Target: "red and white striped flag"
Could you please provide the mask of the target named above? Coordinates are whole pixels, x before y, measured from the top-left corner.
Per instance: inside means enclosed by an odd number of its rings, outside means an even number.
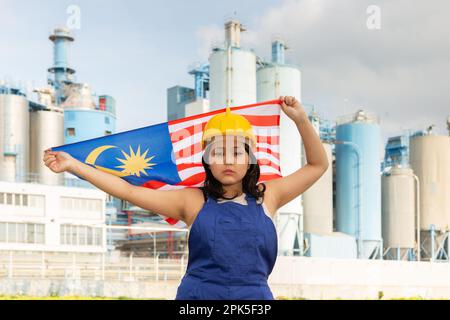
[[[172,185],[156,181],[150,181],[142,186],[150,188],[164,190],[176,189],[188,187],[202,187],[205,177],[205,172],[202,165],[202,151],[201,140],[203,129],[210,118],[219,113],[225,112],[225,108],[168,122],[168,126],[178,173],[182,181],[176,185]],[[280,100],[272,100],[254,104],[230,108],[232,112],[243,116],[251,123],[257,142],[255,155],[260,166],[260,178],[258,182],[262,182],[281,177],[279,148],[280,130]],[[179,227],[186,227],[185,222],[176,220],[160,215],[167,222],[171,225]]]

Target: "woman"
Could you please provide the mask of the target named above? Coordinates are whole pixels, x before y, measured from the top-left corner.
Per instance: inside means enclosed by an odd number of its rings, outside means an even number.
[[[46,149],[43,160],[54,173],[68,171],[86,180],[112,196],[128,201],[140,207],[171,218],[184,221],[190,229],[189,238],[189,257],[187,270],[177,291],[176,299],[224,299],[233,300],[250,299],[255,300],[274,299],[267,281],[275,263],[277,252],[277,235],[272,219],[278,209],[301,194],[323,175],[328,166],[327,156],[320,140],[300,103],[293,96],[280,97],[282,110],[296,125],[302,137],[306,154],[307,164],[289,175],[258,184],[260,174],[259,167],[253,152],[256,146],[256,140],[250,124],[243,116],[232,114],[228,108],[226,114],[220,114],[210,119],[204,129],[202,140],[203,154],[202,161],[206,174],[203,188],[188,188],[176,190],[157,190],[132,185],[117,176],[98,170],[75,159],[65,152],[53,152]]]

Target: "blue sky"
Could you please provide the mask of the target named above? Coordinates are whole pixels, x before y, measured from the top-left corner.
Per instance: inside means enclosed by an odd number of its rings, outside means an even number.
[[[0,40],[8,44],[6,50],[0,50],[0,78],[11,77],[17,81],[33,81],[37,85],[44,85],[46,80],[46,69],[52,65],[52,44],[48,39],[49,34],[55,26],[64,25],[71,14],[65,13],[69,5],[77,5],[81,10],[81,22],[80,29],[72,30],[76,41],[71,45],[70,56],[70,64],[76,71],[76,79],[81,82],[88,82],[98,94],[109,94],[116,97],[119,117],[117,128],[120,131],[166,121],[166,88],[178,84],[193,87],[193,79],[187,72],[189,66],[196,61],[207,61],[208,56],[198,52],[201,40],[195,34],[201,26],[221,25],[227,16],[233,16],[234,12],[244,21],[262,12],[269,6],[277,2],[269,0],[231,1],[119,1],[102,0],[86,1],[10,1],[0,0],[3,11],[0,22]]]
[[[319,112],[331,120],[362,108],[379,116],[384,142],[389,136],[425,128],[434,123],[439,134],[447,134],[445,122],[450,113],[450,96],[448,88],[450,80],[450,27],[448,16],[450,1],[444,0],[425,1],[415,0],[348,0],[344,1],[312,0],[150,1],[112,1],[0,0],[0,79],[10,77],[17,81],[33,81],[36,87],[46,84],[46,70],[52,63],[52,43],[47,39],[54,27],[65,24],[69,16],[66,12],[68,5],[77,5],[81,10],[81,29],[73,31],[76,39],[71,48],[70,63],[77,71],[77,81],[89,83],[97,94],[109,94],[116,98],[118,111],[117,128],[119,132],[166,121],[166,89],[176,84],[193,87],[193,78],[187,74],[189,66],[198,61],[207,63],[209,47],[213,41],[223,39],[223,24],[228,17],[237,17],[249,30],[242,35],[243,46],[254,48],[259,57],[269,58],[271,38],[276,35],[286,40],[291,49],[287,51],[287,61],[298,65],[302,73],[302,102],[315,105]],[[371,4],[380,7],[381,25],[380,30],[369,30],[366,25],[367,9]]]

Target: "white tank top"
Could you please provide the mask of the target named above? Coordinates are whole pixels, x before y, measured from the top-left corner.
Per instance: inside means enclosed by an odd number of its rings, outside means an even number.
[[[245,205],[247,205],[247,202],[245,198],[245,193],[242,193],[241,195],[233,199],[229,200],[225,199],[221,199],[217,201],[217,203],[221,203],[229,201],[231,201]],[[265,213],[269,218],[273,219],[273,218],[270,214],[264,203],[262,203],[262,206]],[[259,203],[258,200],[257,203]]]

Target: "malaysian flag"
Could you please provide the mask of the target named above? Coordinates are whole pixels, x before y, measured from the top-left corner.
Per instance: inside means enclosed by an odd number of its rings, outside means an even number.
[[[202,164],[202,152],[201,140],[203,129],[210,118],[219,113],[226,112],[224,108],[213,111],[146,127],[65,145],[51,148],[54,151],[65,151],[75,158],[98,169],[114,174],[135,185],[162,190],[168,190],[189,187],[202,187],[205,178],[205,174]],[[279,148],[280,130],[280,100],[272,100],[253,104],[229,108],[232,112],[243,116],[251,123],[257,142],[255,155],[259,165],[261,173],[259,183],[281,177]],[[184,227],[185,223],[159,214],[170,225],[178,227]]]

